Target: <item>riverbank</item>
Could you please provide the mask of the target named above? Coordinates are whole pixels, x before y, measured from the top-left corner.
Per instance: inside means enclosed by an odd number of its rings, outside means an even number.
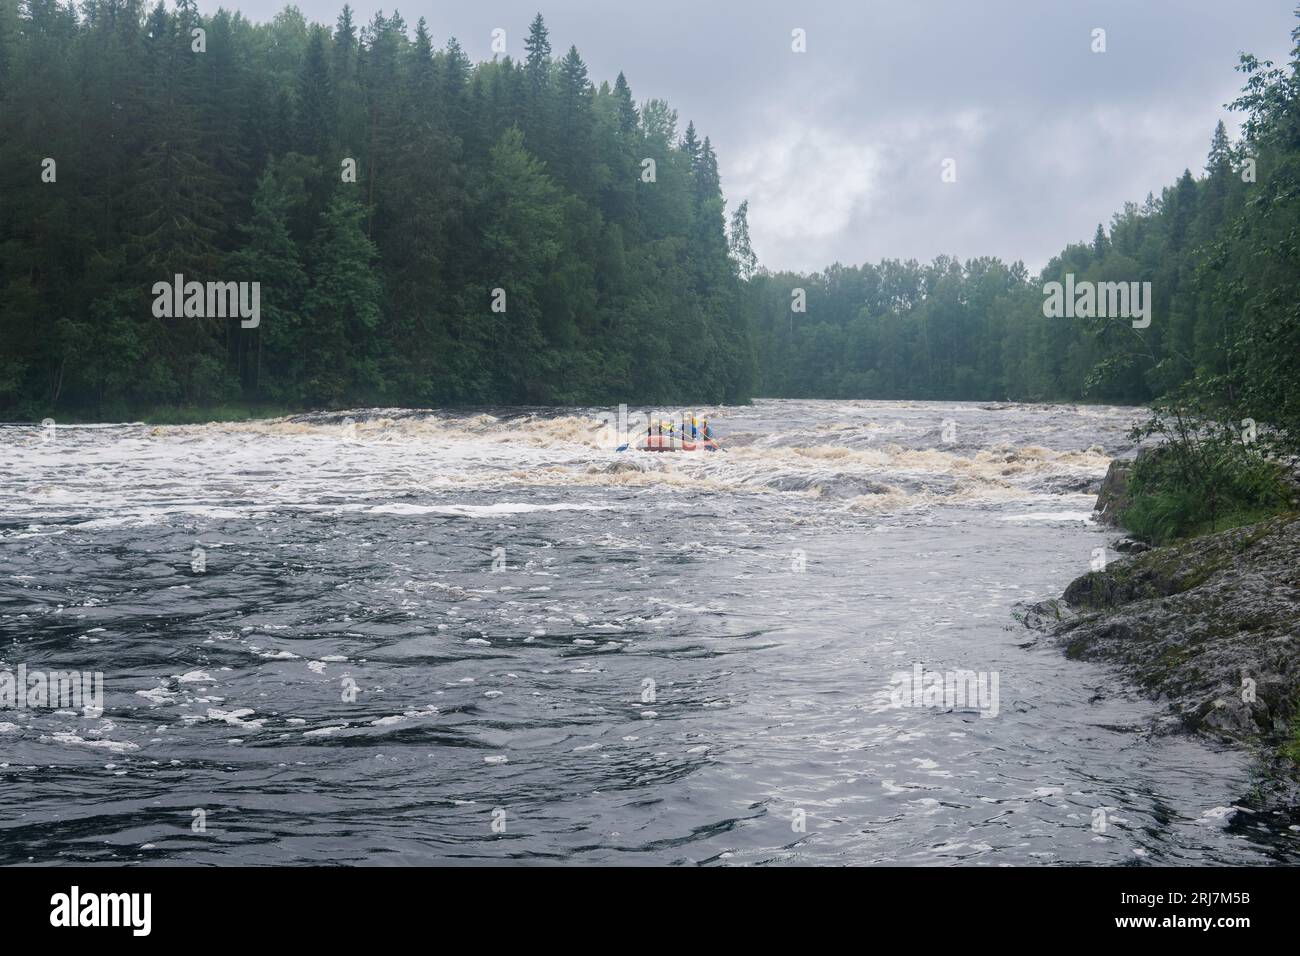
[[[83,412],[69,412],[25,418],[21,416],[4,420],[1,424],[17,426],[27,425],[38,426],[46,417],[61,425],[117,425],[121,424],[184,425],[254,421],[288,416],[305,410],[286,406],[229,404],[225,405],[181,406],[152,406],[140,409],[123,409],[112,415],[90,415]]]
[[[1291,801],[1300,791],[1300,549],[1300,514],[1292,512],[1256,523],[1129,554],[1071,582],[1061,598],[1031,606],[1024,622],[1042,633],[1042,640],[1057,643],[1069,658],[1110,663],[1146,693],[1169,706],[1158,732],[1189,732],[1227,741],[1258,755],[1263,763],[1263,783],[1275,786],[1274,800]],[[1098,508],[1104,516],[1114,513],[1113,487],[1099,495]]]
[[[175,405],[120,407],[107,414],[90,414],[83,410],[68,410],[45,413],[29,409],[24,412],[11,409],[2,418],[10,424],[37,424],[47,416],[63,424],[107,424],[140,423],[152,425],[227,423],[276,418],[302,414],[338,412],[365,406],[364,402],[359,405],[323,406],[243,403],[237,401],[223,404]],[[933,400],[903,397],[873,397],[834,399],[793,399],[772,395],[751,397],[748,401],[724,407],[750,407],[760,401],[837,401],[847,403],[886,403],[897,402],[969,405],[993,410],[1014,407],[1022,403],[972,399]],[[440,404],[438,408],[471,411],[509,407],[528,410],[552,410],[559,412],[603,406],[567,403],[505,406],[499,403]],[[724,406],[688,399],[673,401],[633,399],[625,400],[628,407],[635,410],[658,409],[667,410]],[[1080,398],[1024,402],[1025,407],[1091,408],[1103,410],[1116,406],[1107,402]],[[404,407],[417,412],[423,408],[413,405]]]

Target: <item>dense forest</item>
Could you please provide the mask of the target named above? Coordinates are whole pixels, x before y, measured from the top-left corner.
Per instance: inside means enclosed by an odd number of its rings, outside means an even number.
[[[529,27],[524,57],[472,64],[454,38],[436,50],[428,25],[379,14],[360,28],[346,6],[332,29],[310,23],[291,5],[265,25],[225,11],[201,18],[191,0],[146,9],[140,0],[0,0],[0,415],[31,418],[58,413],[113,417],[156,406],[256,403],[288,407],[394,404],[741,402],[762,396],[1143,402],[1183,393],[1229,416],[1248,415],[1300,434],[1300,184],[1300,42],[1288,68],[1242,56],[1241,139],[1215,129],[1205,168],[1118,212],[1089,241],[1066,247],[1038,276],[994,258],[834,266],[811,276],[760,269],[749,243],[745,202],[727,216],[713,145],[660,100],[635,101],[625,76],[596,85],[576,48],[557,55],[540,14]],[[151,309],[154,284],[180,274],[192,281],[260,281],[261,321],[254,329],[232,318],[158,318]],[[1150,282],[1153,321],[1139,330],[1126,318],[1045,317],[1043,285],[1070,275],[1078,282]]]
[[[525,57],[472,64],[454,38],[437,50],[428,25],[380,13],[362,27],[346,5],[332,30],[310,23],[291,5],[265,25],[225,11],[203,18],[191,0],[146,9],[141,0],[0,0],[0,414],[35,419],[46,413],[114,417],[155,406],[255,402],[284,407],[390,404],[746,401],[755,375],[713,146],[664,101],[635,102],[626,78],[594,84],[577,49],[558,54],[539,15],[528,32]],[[260,322],[214,317],[155,317],[153,286],[180,273],[186,282],[260,282]]]
[[[1149,401],[1187,382],[1227,376],[1254,381],[1261,363],[1297,354],[1295,306],[1300,280],[1293,230],[1300,221],[1296,192],[1297,144],[1269,112],[1280,79],[1250,64],[1255,83],[1241,104],[1259,118],[1239,143],[1230,144],[1222,122],[1214,132],[1203,176],[1189,172],[1141,205],[1128,203],[1089,242],[1069,245],[1035,277],[1021,264],[983,257],[962,262],[944,255],[927,264],[889,260],[857,267],[836,265],[814,275],[758,274],[746,289],[760,360],[759,394],[796,397],[900,397],[928,399]],[[1151,282],[1152,323],[1137,330],[1127,318],[1044,316],[1044,286],[1069,274],[1078,282]],[[792,312],[791,289],[805,289],[806,312]],[[1294,117],[1298,102],[1277,100],[1278,116]]]

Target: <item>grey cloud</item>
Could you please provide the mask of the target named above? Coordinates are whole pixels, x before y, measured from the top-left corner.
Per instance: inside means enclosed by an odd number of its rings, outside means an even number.
[[[764,266],[813,270],[830,263],[912,257],[996,255],[1038,268],[1070,241],[1085,240],[1122,205],[1172,182],[1185,167],[1200,170],[1214,125],[1220,118],[1236,126],[1223,104],[1235,96],[1241,80],[1233,69],[1242,50],[1285,63],[1294,20],[1292,0],[1055,3],[1044,0],[926,0],[806,2],[661,0],[652,3],[561,0],[397,6],[409,23],[424,15],[438,44],[454,34],[474,59],[488,58],[491,29],[505,27],[512,55],[520,56],[528,21],[540,8],[558,51],[577,44],[597,82],[625,71],[636,98],[665,97],[715,143],[728,202],[750,198],[751,235]],[[342,2],[307,0],[298,5],[310,19],[333,24]],[[243,0],[237,7],[254,20],[269,19],[281,5],[268,0]],[[941,183],[939,161],[957,159],[958,182]],[[790,30],[807,30],[808,53],[791,53]],[[1090,52],[1091,29],[1107,30],[1107,53]],[[368,20],[376,8],[354,3],[359,23]]]

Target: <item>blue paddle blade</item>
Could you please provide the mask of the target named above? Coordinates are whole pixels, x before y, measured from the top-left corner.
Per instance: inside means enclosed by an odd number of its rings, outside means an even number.
[[[616,452],[621,452],[627,450],[629,444],[625,443],[616,448]]]

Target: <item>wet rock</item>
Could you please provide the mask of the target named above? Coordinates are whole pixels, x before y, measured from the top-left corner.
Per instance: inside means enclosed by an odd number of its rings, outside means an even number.
[[[1111,548],[1119,553],[1128,554],[1133,554],[1142,553],[1151,550],[1150,545],[1140,541],[1129,538],[1121,538],[1111,542]]]
[[[1013,611],[1013,616],[1027,627],[1036,630],[1044,630],[1060,624],[1076,616],[1074,611],[1060,600],[1053,599],[1031,604],[1018,604]]]
[[[1266,729],[1261,727],[1260,718],[1267,719],[1267,715],[1257,715],[1251,704],[1247,704],[1238,697],[1223,697],[1202,703],[1193,717],[1192,725],[1220,735],[1235,738],[1245,738],[1257,734]]]
[[[1128,483],[1132,467],[1135,459],[1112,459],[1100,488],[1095,508],[1097,522],[1113,526],[1118,526],[1118,514],[1129,505]]]
[[[1094,509],[1094,517],[1099,523],[1115,527],[1119,527],[1119,515],[1133,503],[1130,485],[1133,470],[1138,463],[1154,458],[1160,458],[1170,454],[1170,445],[1164,444],[1140,448],[1132,459],[1117,458],[1112,460],[1102,481]]]
[[[1050,475],[1042,477],[1040,488],[1042,492],[1054,494],[1099,494],[1099,486],[1098,480],[1086,476],[1070,475]]]
[[[1298,767],[1283,752],[1300,725],[1300,519],[1291,515],[1131,555],[1071,582],[1060,602],[1073,612],[1056,620],[1046,612],[1021,617],[1072,658],[1110,662],[1126,677],[1168,705],[1171,714],[1184,729],[1228,739],[1273,754],[1273,770],[1294,777]]]

